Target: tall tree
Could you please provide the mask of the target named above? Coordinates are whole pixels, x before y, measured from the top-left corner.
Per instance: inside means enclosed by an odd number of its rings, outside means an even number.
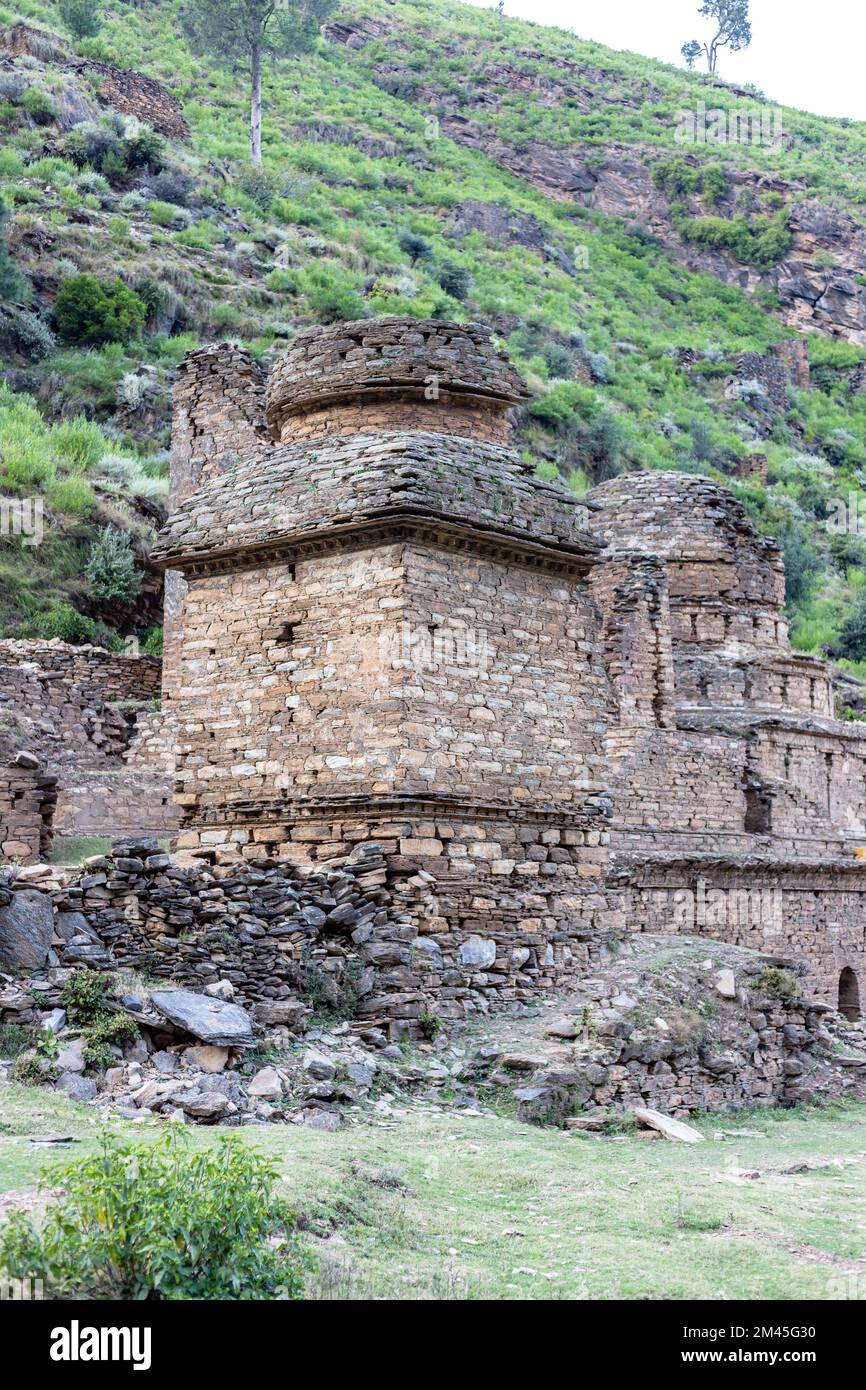
[[[719,51],[726,48],[731,52],[737,52],[746,48],[751,41],[751,26],[749,20],[749,0],[706,0],[699,8],[699,14],[714,22],[716,29],[714,37],[701,45],[697,40],[692,40],[683,45],[681,52],[690,69],[701,52],[705,53],[709,73],[716,73]]]
[[[252,164],[261,166],[262,74],[263,60],[268,57],[275,59],[299,55],[310,51],[316,43],[322,22],[335,7],[337,0],[187,0],[181,15],[182,27],[193,49],[202,54],[209,54],[219,62],[233,68],[247,68],[250,80],[250,147]]]

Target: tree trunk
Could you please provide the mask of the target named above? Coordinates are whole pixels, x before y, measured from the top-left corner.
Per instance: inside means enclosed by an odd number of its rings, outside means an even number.
[[[254,166],[261,166],[262,162],[261,147],[261,120],[262,116],[261,93],[262,74],[261,69],[261,42],[255,41],[251,48],[251,96],[250,119],[250,143],[251,161]]]

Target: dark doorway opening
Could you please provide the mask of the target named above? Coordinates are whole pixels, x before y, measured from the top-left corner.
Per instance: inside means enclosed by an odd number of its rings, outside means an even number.
[[[856,974],[850,967],[845,967],[841,972],[839,982],[838,1011],[851,1022],[858,1021],[861,1017],[859,986]]]

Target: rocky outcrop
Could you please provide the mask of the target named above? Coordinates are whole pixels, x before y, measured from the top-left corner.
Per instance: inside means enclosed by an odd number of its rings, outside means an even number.
[[[138,71],[121,69],[92,59],[75,59],[60,36],[20,22],[0,29],[0,52],[13,57],[27,56],[71,70],[86,72],[97,79],[98,99],[111,109],[136,118],[166,137],[181,140],[188,137],[189,130],[180,101],[162,84]]]

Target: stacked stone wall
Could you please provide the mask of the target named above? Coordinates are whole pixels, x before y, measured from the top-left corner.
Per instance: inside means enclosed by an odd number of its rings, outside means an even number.
[[[53,829],[59,835],[105,836],[140,829],[168,836],[177,824],[177,812],[172,801],[173,771],[173,731],[160,712],[141,707],[159,693],[161,663],[155,657],[126,657],[98,648],[13,640],[0,643],[0,707],[6,727],[25,756],[34,756],[55,778]],[[20,842],[20,834],[7,835],[4,840]],[[29,838],[33,857],[33,832]],[[42,854],[48,852],[43,838]]]
[[[57,798],[55,777],[45,773],[34,756],[5,747],[0,754],[0,860],[12,861],[27,865],[39,862],[50,855],[53,844],[53,817]]]

